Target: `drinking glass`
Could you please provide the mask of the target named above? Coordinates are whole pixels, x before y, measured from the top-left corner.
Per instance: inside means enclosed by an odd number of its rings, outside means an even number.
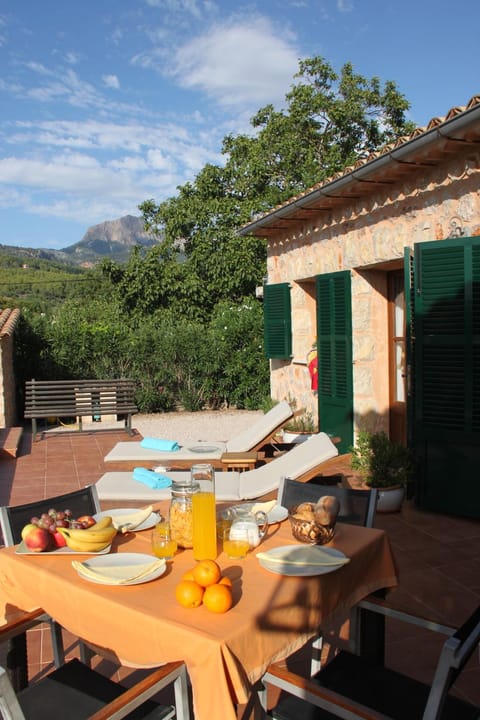
[[[232,538],[230,536],[230,528],[226,526],[223,530],[223,550],[229,559],[241,559],[245,558],[250,548],[250,544],[248,536]]]
[[[156,525],[152,532],[152,550],[154,555],[159,558],[172,559],[177,550],[177,541],[172,539],[169,521],[163,520]]]

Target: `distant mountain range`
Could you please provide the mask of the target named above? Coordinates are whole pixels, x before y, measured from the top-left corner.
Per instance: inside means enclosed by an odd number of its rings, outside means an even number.
[[[33,257],[87,267],[92,266],[104,258],[108,258],[116,262],[123,263],[127,261],[133,247],[139,245],[147,248],[158,244],[159,238],[145,232],[143,218],[130,215],[127,215],[118,219],[101,223],[90,227],[79,242],[59,250],[25,248],[14,246],[0,245],[0,251],[27,257]]]

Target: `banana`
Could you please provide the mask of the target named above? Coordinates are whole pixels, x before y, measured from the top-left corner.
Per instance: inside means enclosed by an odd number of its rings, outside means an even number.
[[[71,537],[81,542],[89,543],[101,541],[107,539],[112,539],[116,533],[116,529],[112,526],[96,531],[89,531],[81,529],[62,529]]]
[[[109,544],[108,542],[104,542],[90,543],[88,544],[77,541],[71,538],[66,538],[67,546],[72,550],[82,553],[92,553],[99,552],[105,549]]]
[[[113,526],[109,526],[96,532],[87,530],[59,528],[58,529],[64,537],[68,547],[74,550],[88,552],[96,552],[106,547],[111,543],[117,532]]]
[[[112,521],[112,517],[108,516],[104,516],[98,520],[95,524],[84,530],[86,532],[97,531],[109,527],[113,525]]]

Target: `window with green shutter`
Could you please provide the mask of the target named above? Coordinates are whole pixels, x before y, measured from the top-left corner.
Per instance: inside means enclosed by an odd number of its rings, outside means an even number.
[[[264,285],[264,337],[265,353],[268,359],[290,359],[292,355],[292,339],[291,306],[290,285],[287,283]]]

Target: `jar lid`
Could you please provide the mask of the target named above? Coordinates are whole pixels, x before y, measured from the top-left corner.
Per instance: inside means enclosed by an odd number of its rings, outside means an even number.
[[[192,482],[191,478],[180,478],[178,479],[173,479],[171,489],[172,493],[176,492],[181,493],[188,494],[192,494],[196,492],[201,488],[199,482]]]

